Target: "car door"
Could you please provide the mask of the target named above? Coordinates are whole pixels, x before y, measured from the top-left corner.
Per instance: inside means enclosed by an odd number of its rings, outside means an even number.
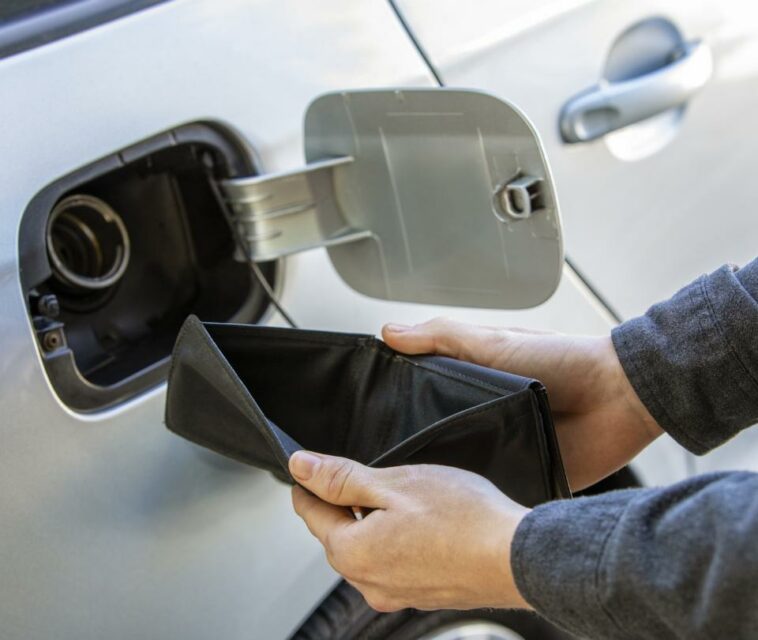
[[[222,257],[206,249],[218,231],[191,222],[193,208],[214,209],[209,193],[195,191],[204,170],[224,165],[231,173],[298,170],[303,166],[302,118],[308,104],[321,93],[361,87],[432,86],[430,73],[386,2],[339,3],[173,1],[129,3],[17,2],[4,8],[2,31],[0,142],[7,165],[0,178],[0,325],[2,332],[0,451],[0,618],[7,638],[286,638],[336,581],[318,546],[291,512],[288,488],[265,474],[207,453],[170,435],[162,426],[169,331],[159,341],[145,342],[135,326],[157,330],[178,320],[169,313],[134,315],[201,292],[212,302],[240,272],[232,263],[229,242]],[[440,307],[369,300],[344,285],[322,249],[278,261],[270,276],[285,307],[303,326],[375,331],[384,320],[413,321],[441,311]],[[608,321],[578,280],[565,279],[550,302],[525,314],[453,310],[471,319],[569,329],[605,330]],[[123,262],[129,236],[131,266],[141,265],[109,295],[102,294],[104,273],[90,272],[93,226],[112,224],[116,212],[130,233],[112,236],[111,260]],[[221,279],[202,269],[215,263],[227,265]],[[120,312],[104,319],[103,311],[121,297]],[[271,311],[260,310],[259,322],[281,322]],[[86,270],[84,282],[66,276],[71,270]],[[235,301],[250,320],[250,301]],[[222,314],[219,304],[209,304],[207,314]],[[50,266],[55,253],[67,269]]]
[[[680,2],[676,0],[608,1],[479,1],[466,4],[425,0],[397,0],[396,5],[442,81],[449,86],[476,87],[510,99],[528,113],[542,134],[561,196],[567,256],[622,320],[641,313],[653,302],[666,298],[692,279],[727,262],[744,264],[756,256],[758,184],[752,176],[758,139],[758,16],[755,4],[739,0]],[[758,435],[753,428],[708,457],[689,461],[690,469],[756,468]],[[584,124],[595,132],[575,130],[577,109],[591,120]],[[615,130],[628,115],[633,124]],[[577,141],[577,133],[592,139]],[[598,107],[619,109],[612,114]]]

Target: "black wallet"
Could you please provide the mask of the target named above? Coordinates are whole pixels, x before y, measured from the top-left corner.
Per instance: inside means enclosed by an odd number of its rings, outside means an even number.
[[[304,449],[351,458],[374,467],[424,463],[442,464],[466,469],[486,477],[514,500],[527,506],[570,495],[551,418],[545,387],[538,381],[440,356],[406,356],[395,352],[374,336],[235,324],[204,323],[192,315],[185,321],[175,344],[169,376],[165,420],[168,428],[187,439],[222,454],[269,471],[291,483],[287,460],[295,450]]]

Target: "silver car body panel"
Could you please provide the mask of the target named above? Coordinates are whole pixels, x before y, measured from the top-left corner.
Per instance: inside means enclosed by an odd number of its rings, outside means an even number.
[[[86,416],[71,412],[59,402],[44,375],[19,282],[18,229],[21,214],[34,194],[55,179],[98,158],[181,123],[211,119],[233,128],[254,147],[265,170],[286,171],[302,165],[302,114],[315,95],[338,89],[389,86],[432,86],[432,78],[386,2],[376,0],[357,3],[331,2],[176,0],[0,61],[0,83],[4,88],[0,109],[0,143],[6,164],[0,176],[0,328],[4,355],[0,364],[0,616],[3,638],[28,640],[166,638],[285,639],[338,579],[325,562],[320,548],[291,510],[288,488],[266,474],[226,460],[176,438],[162,427],[164,392],[162,387],[109,411]],[[516,312],[453,309],[373,300],[354,293],[336,274],[322,249],[288,258],[281,288],[283,305],[305,327],[375,332],[384,321],[417,322],[441,313],[468,321],[592,333],[606,332],[613,321],[569,270],[554,296],[538,308]],[[646,454],[664,462],[663,479],[682,475],[663,442]],[[514,88],[514,99],[536,87],[527,85]]]

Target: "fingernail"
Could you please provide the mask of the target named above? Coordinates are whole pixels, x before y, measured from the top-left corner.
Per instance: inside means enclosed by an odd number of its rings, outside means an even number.
[[[294,477],[300,480],[307,481],[314,475],[316,468],[321,460],[315,455],[305,451],[297,451],[290,457],[289,464],[290,471]]]
[[[411,331],[412,327],[408,325],[396,324],[385,324],[385,330],[392,333],[401,333]]]

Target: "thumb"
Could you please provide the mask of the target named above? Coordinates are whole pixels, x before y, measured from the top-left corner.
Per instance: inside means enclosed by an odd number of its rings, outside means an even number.
[[[385,325],[382,330],[382,337],[387,344],[396,351],[407,354],[437,354],[487,365],[492,356],[491,343],[498,338],[498,330],[494,328],[472,325],[444,318],[437,318],[414,326],[391,324]]]
[[[289,458],[289,470],[295,480],[302,486],[326,502],[336,505],[375,508],[385,508],[385,503],[381,496],[382,481],[381,470],[370,468],[350,459],[305,451],[297,451]]]

